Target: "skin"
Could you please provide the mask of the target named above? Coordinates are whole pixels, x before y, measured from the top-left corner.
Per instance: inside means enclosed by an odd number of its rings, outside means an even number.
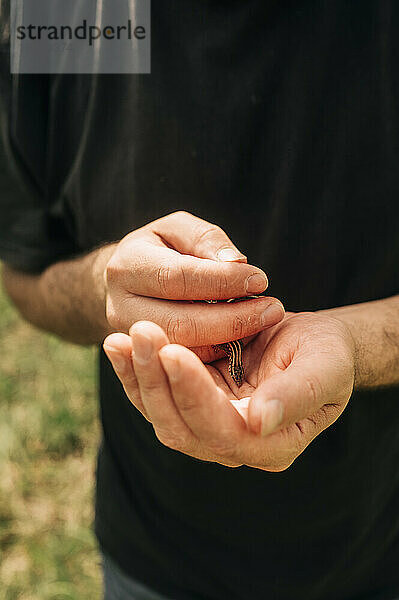
[[[3,278],[8,293],[26,319],[38,326],[78,343],[100,343],[105,337],[104,348],[133,405],[150,421],[159,440],[169,447],[197,458],[231,466],[245,465],[270,471],[287,469],[311,441],[338,418],[344,410],[354,389],[365,389],[399,384],[399,296],[357,305],[312,313],[284,314],[281,303],[272,297],[236,303],[212,304],[191,303],[186,300],[224,299],[262,293],[268,284],[262,270],[250,265],[221,229],[186,213],[174,213],[131,233],[117,244],[108,245],[85,256],[53,265],[39,275],[27,275],[5,267]],[[246,346],[243,351],[246,379],[238,389],[228,374],[227,360],[216,356],[210,345],[245,337]],[[249,288],[247,283],[251,275],[257,275],[254,286]]]
[[[252,339],[243,351],[246,379],[239,389],[229,376],[226,359],[205,366],[192,351],[179,345],[170,344],[164,330],[149,321],[132,325],[129,335],[115,334],[105,339],[104,348],[131,402],[153,426],[157,438],[166,446],[194,457],[232,467],[244,465],[268,471],[282,471],[288,468],[318,434],[334,423],[346,407],[354,388],[363,389],[399,384],[399,297],[315,313],[290,313],[279,324],[260,333]]]
[[[210,345],[239,338],[246,338],[280,321],[284,315],[284,308],[276,298],[264,297],[234,304],[224,303],[212,305],[190,302],[194,300],[225,299],[263,293],[269,285],[265,273],[260,269],[247,263],[246,257],[240,253],[225,233],[217,226],[184,212],[177,212],[162,218],[130,233],[118,243],[105,246],[85,256],[53,264],[40,275],[29,275],[6,267],[3,272],[4,285],[9,295],[25,319],[70,341],[82,344],[101,343],[108,334],[115,331],[127,333],[132,324],[143,319],[155,322],[166,331],[170,340],[196,349],[197,353],[209,361],[216,356]]]

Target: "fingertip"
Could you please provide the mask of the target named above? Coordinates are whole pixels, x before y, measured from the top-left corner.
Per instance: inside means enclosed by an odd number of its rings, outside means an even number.
[[[164,346],[159,350],[158,355],[161,363],[170,381],[173,383],[179,380],[181,372],[180,366],[180,362],[177,349],[179,345],[172,344]]]
[[[128,359],[124,353],[118,348],[112,345],[107,344],[103,344],[104,351],[109,360],[118,376],[123,374],[126,370],[128,362]]]
[[[276,306],[276,310],[279,310],[280,312],[278,323],[279,322],[285,317],[285,308],[281,301],[277,299],[276,300],[275,304]]]
[[[146,327],[147,321],[143,321],[145,320],[141,321],[137,321],[131,325],[131,326],[129,329],[129,336],[131,336],[132,337],[137,331],[137,333],[141,333],[144,328]]]
[[[265,273],[259,270],[258,272],[254,273],[248,277],[245,283],[246,294],[261,294],[267,290],[268,284],[268,279]]]
[[[119,333],[113,333],[107,336],[103,342],[103,348],[106,353],[111,352],[116,353],[120,353],[125,351],[129,351],[131,347],[131,341],[130,337],[126,334],[118,332]]]
[[[261,317],[261,323],[264,328],[268,327],[273,326],[282,321],[285,315],[285,311],[284,307],[279,300],[274,299],[265,309]]]
[[[248,258],[236,249],[232,247],[221,248],[217,253],[217,260],[224,262],[239,262],[246,263]]]
[[[282,425],[284,417],[284,405],[278,398],[265,398],[258,395],[252,398],[249,404],[248,415],[248,424],[251,431],[257,435],[260,435],[266,437],[277,431]]]
[[[179,344],[167,344],[160,349],[158,353],[161,363],[168,372],[168,376],[172,370],[175,380],[184,370],[184,377],[189,378],[195,373],[196,373],[199,366],[204,368],[207,374],[206,367],[198,356],[191,350]]]
[[[155,336],[162,336],[166,341],[167,344],[167,337],[163,329],[158,325],[151,321],[147,321],[143,320],[135,322],[130,328],[129,331],[129,335],[132,337],[136,333],[149,337]]]
[[[178,344],[167,344],[162,347],[159,351],[159,355],[161,359],[164,358],[167,360],[178,360],[179,356],[183,350],[188,350],[182,346]]]
[[[261,431],[261,426],[262,422],[261,415],[261,402],[259,398],[253,396],[250,400],[248,406],[248,424],[249,428],[254,434],[259,435]]]
[[[265,437],[273,433],[279,429],[283,422],[284,414],[284,408],[283,403],[278,399],[274,398],[266,401],[263,405],[261,415],[261,435]]]

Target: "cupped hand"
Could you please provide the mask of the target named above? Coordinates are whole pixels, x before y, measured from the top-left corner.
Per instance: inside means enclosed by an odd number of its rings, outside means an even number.
[[[203,347],[206,356],[210,357],[209,345],[247,337],[280,321],[284,315],[284,310],[277,298],[263,297],[233,304],[221,303],[212,305],[191,301],[200,300],[223,300],[261,294],[268,287],[267,277],[261,269],[247,264],[245,256],[240,253],[222,229],[188,213],[177,212],[155,221],[127,235],[117,246],[106,267],[106,309],[107,319],[112,331],[128,332],[130,325],[141,320],[148,320],[158,324],[164,329],[170,341],[190,347]],[[204,352],[197,351],[204,358]]]
[[[239,389],[229,376],[227,360],[223,359],[205,366],[196,355],[187,348],[170,342],[165,333],[159,326],[149,322],[136,323],[130,330],[130,335],[114,334],[105,339],[104,348],[132,403],[152,423],[156,436],[166,446],[197,458],[230,466],[245,465],[269,471],[285,470],[303,451],[312,440],[335,421],[343,411],[351,395],[354,381],[354,344],[348,329],[341,321],[321,313],[300,313],[289,315],[277,325],[258,334],[244,349],[243,356],[246,376],[243,385]]]

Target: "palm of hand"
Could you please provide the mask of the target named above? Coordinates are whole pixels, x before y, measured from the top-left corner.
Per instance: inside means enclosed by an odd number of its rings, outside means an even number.
[[[228,373],[228,360],[223,358],[205,366],[197,355],[184,346],[170,343],[164,331],[154,323],[144,322],[133,326],[129,336],[113,333],[113,346],[119,346],[119,353],[125,356],[124,368],[114,362],[114,367],[132,403],[152,424],[156,435],[162,444],[193,457],[230,466],[245,465],[269,471],[280,471],[286,469],[316,436],[333,423],[344,410],[352,391],[354,379],[354,344],[348,329],[339,321],[322,313],[300,313],[288,315],[283,321],[252,338],[243,351],[243,360],[246,373],[242,386],[238,388]],[[151,357],[138,356],[143,337],[152,345]],[[133,348],[133,361],[129,358]]]
[[[283,461],[283,469],[292,463],[311,441],[338,418],[345,408],[353,389],[353,364],[351,356],[351,340],[342,324],[331,318],[310,313],[289,314],[281,323],[258,334],[243,348],[243,361],[245,369],[245,378],[241,387],[237,387],[229,374],[227,359],[219,360],[207,367],[216,384],[239,412],[250,430],[258,432],[262,429],[260,406],[266,398],[280,398],[285,408],[282,426],[268,437],[264,438],[265,446],[273,446],[281,461],[283,447],[290,449]],[[252,399],[248,408],[248,398]],[[282,470],[278,467],[272,470]]]

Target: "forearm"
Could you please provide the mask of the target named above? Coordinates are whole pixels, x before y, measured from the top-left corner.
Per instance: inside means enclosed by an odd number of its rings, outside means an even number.
[[[9,296],[24,318],[36,326],[46,330],[72,342],[83,344],[100,343],[111,331],[105,316],[105,293],[104,270],[114,250],[114,245],[107,245],[84,256],[72,260],[59,262],[52,265],[39,275],[32,275],[19,272],[4,266],[3,271],[3,284]]]
[[[355,363],[356,367],[355,380],[355,388],[363,389],[395,385],[399,385],[399,296],[394,296],[386,299],[338,308],[320,312],[328,313],[344,322],[351,332],[355,343]]]

